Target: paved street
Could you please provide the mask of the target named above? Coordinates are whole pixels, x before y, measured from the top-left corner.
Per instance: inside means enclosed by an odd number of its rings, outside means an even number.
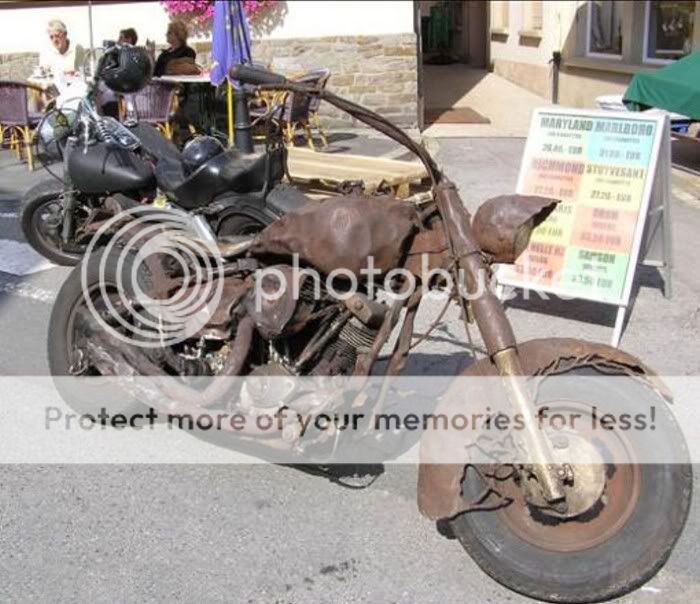
[[[533,602],[497,585],[477,568],[458,543],[440,535],[433,524],[420,516],[415,505],[416,467],[391,466],[366,490],[352,490],[290,468],[274,466],[77,466],[0,466],[0,601],[230,601],[240,603],[478,603]],[[700,273],[697,269],[697,234],[700,230],[700,192],[697,178],[674,176],[673,226],[675,257],[672,300],[664,299],[657,270],[641,270],[634,306],[620,346],[641,357],[660,373],[672,375],[700,375]],[[18,199],[26,188],[48,175],[30,174],[5,151],[0,151],[0,342],[0,375],[46,375],[46,332],[52,299],[68,271],[48,265],[25,244],[17,224]],[[514,191],[524,139],[431,139],[430,143],[449,176],[455,181],[471,210],[490,196]],[[507,310],[519,339],[559,335],[609,342],[615,309],[584,302],[527,303],[516,299]],[[688,525],[667,566],[644,588],[619,601],[628,604],[700,602],[697,562],[700,552],[700,514],[697,488]],[[453,374],[471,361],[455,309],[450,310],[442,327],[410,358],[409,372]],[[396,156],[394,144],[374,138],[336,137],[335,150]],[[422,333],[440,309],[429,305],[420,313],[417,330]]]

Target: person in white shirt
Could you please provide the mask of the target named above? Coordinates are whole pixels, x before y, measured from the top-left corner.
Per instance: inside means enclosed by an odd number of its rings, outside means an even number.
[[[79,45],[72,43],[68,36],[66,25],[62,21],[55,19],[48,22],[48,34],[52,47],[41,54],[40,61],[40,67],[50,70],[51,74],[54,78],[61,79],[66,75],[73,75],[82,68],[85,57],[85,50]]]

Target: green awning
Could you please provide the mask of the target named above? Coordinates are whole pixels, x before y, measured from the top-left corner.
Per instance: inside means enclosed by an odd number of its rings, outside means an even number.
[[[653,107],[684,115],[695,120],[700,120],[700,51],[696,51],[682,59],[656,71],[636,74],[631,81],[624,95],[623,102],[640,105],[644,108]]]

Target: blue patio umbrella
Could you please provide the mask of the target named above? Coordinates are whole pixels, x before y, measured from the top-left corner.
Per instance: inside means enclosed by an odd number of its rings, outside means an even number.
[[[220,0],[215,3],[212,32],[212,56],[213,62],[210,77],[212,83],[219,86],[224,80],[228,80],[227,98],[228,102],[228,124],[229,144],[233,145],[233,91],[232,87],[237,85],[229,79],[230,69],[235,65],[251,62],[250,35],[242,0]]]

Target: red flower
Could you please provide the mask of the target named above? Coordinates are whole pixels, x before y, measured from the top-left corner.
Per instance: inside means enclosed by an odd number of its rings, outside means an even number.
[[[209,25],[214,11],[214,6],[215,0],[160,0],[165,9],[171,16],[193,22],[200,26]],[[276,2],[276,0],[244,0],[243,4],[244,10],[250,22],[253,21],[261,16],[269,10]]]

